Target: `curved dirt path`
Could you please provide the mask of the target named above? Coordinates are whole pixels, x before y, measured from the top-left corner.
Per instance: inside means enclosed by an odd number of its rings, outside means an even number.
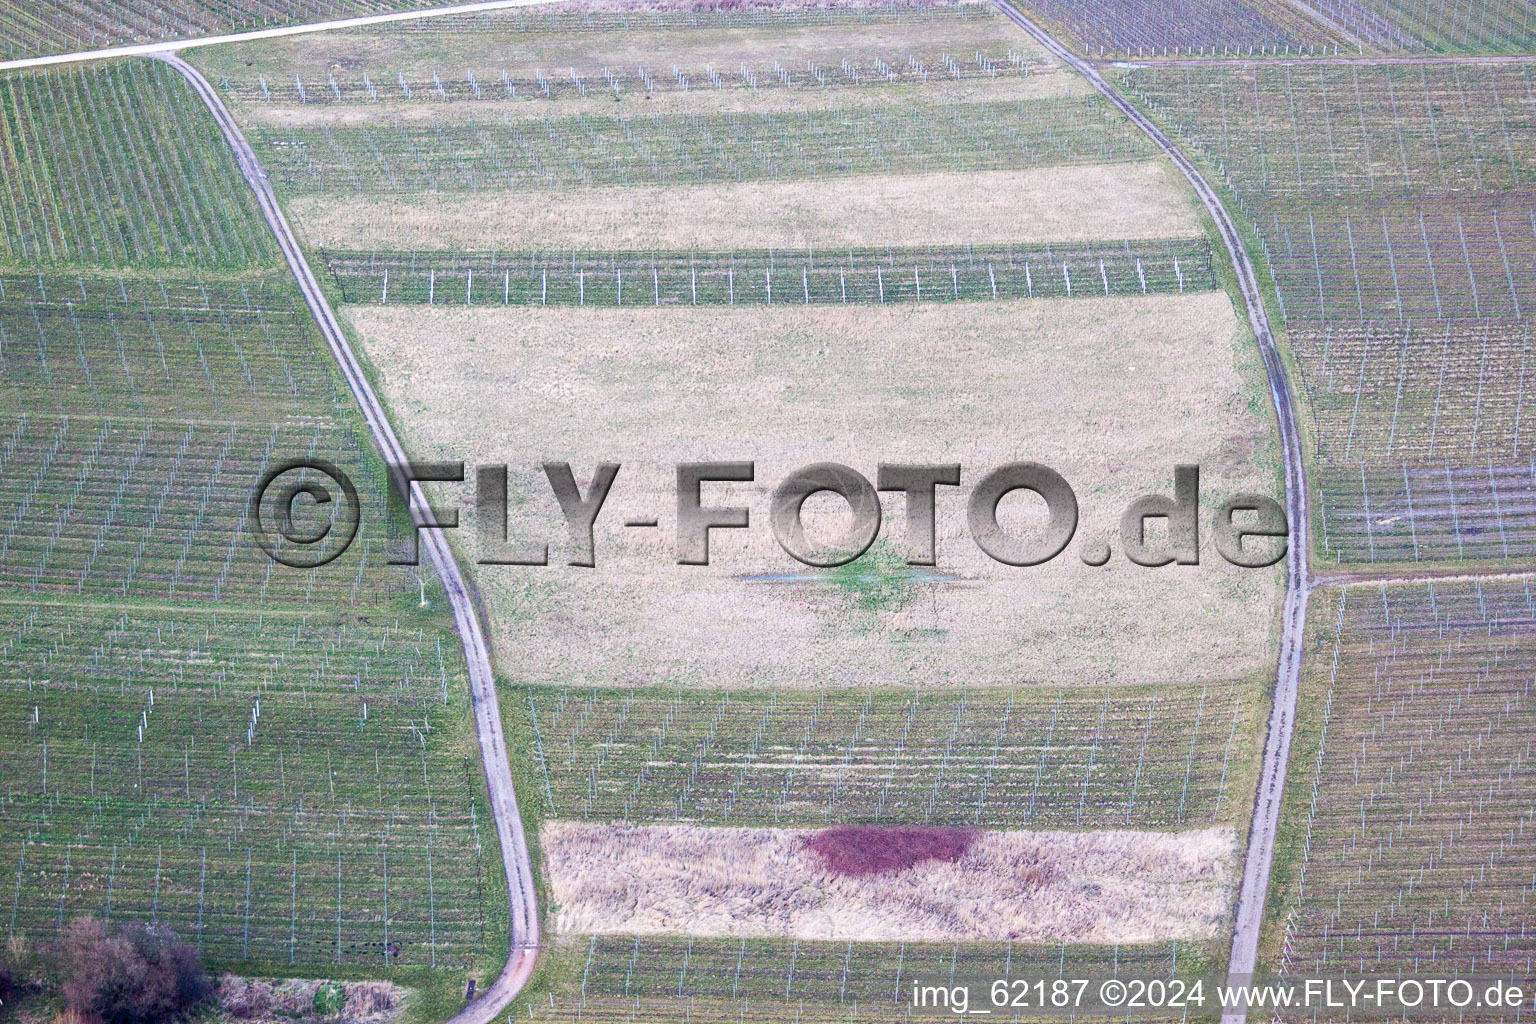
[[[488,648],[481,623],[457,563],[440,530],[422,530],[419,538],[448,595],[466,657],[478,738],[509,891],[511,916],[509,960],[495,982],[451,1020],[451,1024],[490,1024],[520,991],[533,971],[539,940],[539,920],[530,859],[512,782]],[[267,177],[231,115],[209,82],[193,67],[171,51],[151,55],[167,63],[188,80],[214,116],[267,221],[317,323],[361,409],[376,444],[391,468],[406,463],[406,455],[312,272],[278,204]],[[411,484],[412,512],[420,522],[427,505],[418,485]]]
[[[1308,493],[1295,405],[1285,368],[1272,334],[1253,267],[1234,224],[1215,193],[1188,157],[1152,122],[1110,85],[1093,65],[1073,53],[1004,0],[992,0],[1000,10],[1056,58],[1076,70],[1146,134],[1188,179],[1219,231],[1234,268],[1252,330],[1259,343],[1282,441],[1287,515],[1292,528],[1287,560],[1288,582],[1284,603],[1277,679],[1235,920],[1233,947],[1228,967],[1230,984],[1247,984],[1254,974],[1296,710],[1307,599],[1310,591]],[[1244,1024],[1246,1009],[1224,1012],[1222,1024]]]

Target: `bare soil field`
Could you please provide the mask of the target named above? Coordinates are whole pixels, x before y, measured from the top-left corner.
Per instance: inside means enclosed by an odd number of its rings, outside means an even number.
[[[1204,509],[1236,491],[1278,492],[1275,447],[1255,355],[1225,293],[1178,296],[840,308],[756,304],[733,308],[472,310],[356,308],[347,311],[413,456],[511,464],[511,537],[551,542],[549,567],[476,566],[501,671],[519,682],[582,686],[946,686],[1192,682],[1250,677],[1271,662],[1279,571],[1237,569],[1218,559],[1208,537],[1200,566],[1140,567],[1118,555],[1102,568],[1083,565],[1076,545],[1117,538],[1120,512],[1143,493],[1170,493],[1175,463],[1200,463]],[[962,487],[938,490],[938,566],[920,571],[906,567],[904,500],[887,493],[881,535],[870,555],[841,570],[809,570],[780,550],[767,521],[770,494],[788,471],[817,461],[841,461],[873,480],[877,462],[962,463]],[[1062,473],[1076,490],[1082,515],[1073,546],[1047,565],[1019,569],[994,562],[977,547],[965,527],[964,495],[992,467],[1016,460],[1041,461]],[[680,565],[674,545],[677,462],[754,459],[755,482],[704,485],[704,505],[749,507],[751,529],[714,531],[708,566]],[[623,464],[596,526],[596,569],[569,567],[565,525],[539,464],[568,460],[584,489],[600,461]],[[1043,503],[1021,491],[1003,500],[999,516],[1008,530],[1025,531],[1043,524]],[[806,503],[814,535],[836,533],[847,513],[840,500],[822,494]],[[474,511],[453,540],[474,557]],[[625,528],[629,519],[658,519],[658,528]],[[473,487],[452,492],[467,503]]]
[[[685,934],[703,937],[795,937],[808,940],[1001,941],[1121,944],[1212,938],[1224,923],[1236,882],[1237,834],[1230,826],[1166,834],[1126,831],[1072,832],[984,832],[956,860],[928,859],[904,869],[855,878],[829,869],[808,844],[817,834],[801,830],[713,828],[683,825],[628,826],[561,821],[546,823],[540,835],[556,909],[555,929],[563,934]]]
[[[1165,162],[1151,162],[925,175],[880,175],[845,179],[747,182],[676,187],[612,186],[573,192],[498,192],[476,195],[427,195],[407,200],[365,196],[299,196],[288,204],[301,235],[308,245],[328,248],[441,249],[486,250],[498,248],[724,249],[734,247],[816,248],[1017,243],[1199,236],[1202,227],[1194,204]]]

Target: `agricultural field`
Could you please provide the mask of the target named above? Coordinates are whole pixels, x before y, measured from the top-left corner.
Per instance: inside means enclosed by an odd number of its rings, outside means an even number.
[[[1536,231],[1530,215],[1531,182],[1536,170],[1536,112],[1531,69],[1522,65],[1148,69],[1125,74],[1128,89],[1210,161],[1251,223],[1268,262],[1281,311],[1287,321],[1523,319],[1536,298],[1529,268],[1536,251]]]
[[[1376,975],[1530,977],[1533,857],[1526,835],[1535,812],[1530,782],[1531,686],[1536,609],[1528,579],[1349,586],[1317,593],[1311,607],[1309,648],[1318,652],[1306,675],[1301,704],[1305,734],[1298,733],[1286,795],[1285,845],[1277,854],[1267,952],[1269,969],[1294,976],[1342,969]]]
[[[1020,222],[1061,225],[1053,205],[1086,212],[1095,239],[1199,236],[1199,224],[1142,137],[1024,38],[1003,32],[989,7],[969,6],[643,17],[570,28],[559,9],[500,13],[454,24],[427,40],[401,31],[362,31],[309,40],[213,49],[195,57],[234,106],[308,244],[338,249],[425,247],[489,250],[515,235],[521,248],[727,249],[784,245],[934,244],[1057,240],[1059,235],[997,232],[1009,196],[1030,195]],[[1130,189],[1109,214],[1096,213],[1092,198],[1115,194]],[[975,210],[971,217],[945,209],[958,202]]]
[[[213,282],[125,276],[93,270],[70,275],[0,274],[0,338],[6,370],[0,405],[6,515],[0,539],[0,578],[35,595],[153,600],[230,600],[242,605],[362,605],[390,601],[400,586],[384,568],[387,541],[377,519],[350,550],[325,569],[297,570],[278,566],[247,540],[244,528],[251,485],[267,467],[282,459],[325,450],[333,460],[365,468],[363,496],[372,508],[383,507],[383,490],[333,376],[316,358],[318,340],[292,285],[279,278]]]
[[[449,533],[484,602],[525,816],[538,824],[551,948],[517,1014],[539,1019],[900,1019],[902,990],[914,973],[980,977],[1021,970],[1201,974],[1224,963],[1237,858],[1250,824],[1281,576],[1205,562],[1178,572],[1063,564],[1006,575],[973,548],[947,492],[940,492],[940,564],[922,572],[906,567],[898,502],[872,553],[840,570],[787,573],[766,525],[766,495],[785,469],[824,456],[873,472],[875,460],[944,458],[975,472],[1017,457],[1059,464],[1083,498],[1085,536],[1111,534],[1132,497],[1169,490],[1174,462],[1202,462],[1207,509],[1237,490],[1277,491],[1279,468],[1263,375],[1192,194],[1137,129],[988,7],[698,11],[526,10],[455,18],[429,32],[396,27],[199,51],[193,58],[231,106],[291,215],[413,456],[510,465],[511,543],[552,527],[549,567],[475,566],[479,511],[467,488],[433,487],[434,502],[461,506],[461,529]],[[978,850],[1075,833],[1085,854],[1052,892],[1112,879],[1125,844],[1209,850],[1178,927],[1150,889],[1123,901],[1128,930],[1037,931],[964,929],[932,942],[885,936],[712,935],[674,918],[655,935],[572,923],[557,838],[573,831],[680,830],[711,844],[745,829],[793,837],[846,826],[979,831]],[[738,491],[758,530],[714,536],[710,569],[673,565],[670,519],[643,537],[617,523],[671,507],[671,462],[703,456],[757,459],[757,479]],[[596,569],[575,569],[538,462],[570,459],[583,488],[596,461],[624,463],[598,527]],[[672,850],[662,866],[685,873],[689,858]]]
[[[1108,3],[1091,0],[1033,0],[1022,6],[1057,31],[1076,51],[1094,58],[1150,58],[1176,56],[1313,55],[1337,53],[1346,38],[1282,0],[1117,0]]]
[[[261,618],[237,609],[211,613],[104,614],[97,606],[7,604],[3,704],[4,841],[7,938],[46,945],[78,915],[168,924],[216,963],[247,971],[259,964],[288,971],[473,965],[505,926],[493,903],[500,862],[482,846],[475,752],[464,709],[462,668],[450,669],[455,650],[404,617],[374,625],[349,616]]]
[[[457,15],[433,22],[399,23],[299,39],[263,41],[259,46],[219,49],[201,58],[211,79],[244,101],[261,101],[251,116],[267,121],[304,115],[303,107],[387,107],[398,113],[443,107],[444,101],[474,100],[481,113],[615,108],[686,100],[687,104],[736,101],[743,109],[786,103],[813,105],[826,91],[846,100],[897,93],[1012,85],[1046,92],[1087,94],[1084,85],[1031,47],[1010,49],[996,31],[995,13],[983,4],[891,4],[816,8],[777,4],[756,9],[722,10],[556,6]]]
[[[212,121],[183,82],[158,63],[130,62],[0,78],[7,127],[0,264],[0,680],[0,918],[12,949],[47,949],[77,915],[170,925],[215,967],[253,974],[387,976],[424,990],[422,1014],[466,973],[497,964],[506,947],[505,883],[470,719],[465,665],[441,595],[410,570],[387,566],[381,470],[357,413]],[[319,452],[352,475],[372,516],[352,549],[324,569],[287,569],[264,556],[248,536],[250,487],[268,466]]]
[[[1323,494],[1323,553],[1339,560],[1378,562],[1484,559],[1527,559],[1534,553],[1531,496],[1536,488],[1526,391],[1527,363],[1535,364],[1527,322],[1484,320],[1467,322],[1371,323],[1291,331],[1291,341],[1309,386],[1319,453],[1318,484]]]
[[[0,79],[0,126],[6,145],[0,153],[0,262],[7,266],[81,264],[102,267],[158,267],[246,269],[273,264],[277,250],[255,215],[255,205],[231,160],[222,158],[218,129],[174,73],[156,61],[128,61],[99,68],[19,72]]]
[[[529,800],[551,818],[636,824],[653,822],[732,826],[826,827],[838,823],[992,828],[1177,830],[1240,822],[1250,799],[1263,697],[1258,685],[1108,687],[1039,690],[785,691],[667,691],[529,687],[509,698],[536,772]]]
[[[411,272],[458,269],[481,273],[481,302],[493,298],[487,282],[526,260],[528,276],[540,270],[579,273],[584,258],[616,272],[615,261],[641,259],[641,270],[665,269],[671,279],[685,266],[712,276],[722,258],[729,273],[736,260],[772,259],[776,250],[804,250],[806,269],[869,270],[872,257],[922,259],[941,274],[957,264],[1023,273],[1017,263],[1042,258],[1055,264],[1051,252],[1066,242],[1066,258],[1092,273],[1099,258],[1106,259],[1118,282],[1146,255],[1154,278],[1172,273],[1173,285],[1182,281],[1170,258],[1196,259],[1208,249],[1197,217],[1164,165],[1146,159],[1132,163],[965,173],[875,174],[837,181],[736,182],[686,186],[602,186],[571,192],[514,191],[473,198],[449,194],[408,197],[301,195],[289,205],[324,258],[354,264],[365,255],[371,271],[380,271],[377,301],[388,302],[381,271],[405,259]],[[515,239],[527,252],[477,252],[491,239]],[[1031,297],[1035,284],[1026,277],[1022,294]],[[348,296],[348,301],[371,301],[366,295]]]
[[[1516,0],[1316,0],[1294,4],[1276,0],[1116,0],[1107,4],[1082,0],[1033,0],[1023,6],[1053,29],[1080,54],[1101,59],[1143,59],[1177,57],[1293,57],[1417,53],[1472,55],[1528,53],[1536,37],[1536,16],[1528,4]]]
[[[608,345],[595,365],[584,355],[590,331],[619,332],[652,374],[678,371],[693,355],[672,355],[673,371],[654,365],[652,333],[663,332],[690,353],[722,329],[764,354],[731,374],[869,373],[891,345],[914,361],[906,370],[880,369],[896,390],[861,384],[870,411],[902,401],[900,380],[932,357],[929,340],[957,321],[984,335],[1017,320],[1016,300],[1146,297],[1147,306],[1082,306],[1080,329],[1040,341],[1071,348],[1105,323],[1122,332],[1144,315],[1171,325],[1181,309],[1212,330],[1207,347],[1184,348],[1193,375],[1231,363],[1205,417],[1257,406],[1256,366],[1232,361],[1241,344],[1192,203],[1137,132],[1080,89],[1021,92],[1037,80],[1061,81],[1061,71],[985,7],[766,12],[685,20],[666,14],[572,27],[559,9],[476,16],[422,41],[395,28],[211,50],[196,57],[231,98],[307,241],[315,242],[411,444],[447,456],[449,436],[498,461],[515,449],[547,447],[570,407],[521,392],[548,412],[513,424],[464,388],[468,380],[560,376],[617,382],[643,367],[624,368]],[[799,623],[707,670],[661,637],[687,635],[683,604],[617,677],[606,655],[544,628],[553,608],[605,634],[610,601],[636,623],[629,568],[598,594],[515,582],[515,571],[484,570],[497,654],[525,682],[643,683],[806,685],[816,674],[785,650],[842,641],[789,591],[773,604]],[[1130,663],[1105,622],[1086,664],[1059,642],[1027,662],[1026,679],[1048,683],[1068,656],[1095,680],[1133,681],[1113,666]],[[1238,466],[1264,465],[1262,427],[1234,419],[1224,428],[1217,490],[1268,483],[1272,469],[1234,477]],[[1233,651],[1266,649],[1269,627],[1262,612],[1245,633],[1208,617],[1215,666],[1202,679],[1247,678],[1262,658],[1233,660]],[[914,308],[856,329],[859,345],[813,371],[804,349],[772,356],[784,331],[831,339],[881,304]],[[913,668],[936,678],[968,675],[957,662],[881,654],[860,683],[901,683]],[[669,114],[539,114],[600,90],[617,109],[659,96],[675,103]],[[995,388],[1010,389],[1009,371],[1055,308],[1040,306],[1018,350],[993,350]],[[960,629],[967,615],[908,611],[901,632]],[[912,47],[938,44],[972,52],[970,65],[949,58],[930,79]],[[788,220],[805,251],[764,248],[760,225]],[[830,414],[851,396],[839,391],[796,404],[795,417]],[[630,64],[639,52],[675,67],[670,82]],[[1181,674],[1143,653],[1137,682]],[[971,81],[996,87],[962,99],[926,91]],[[709,408],[672,431],[697,448]],[[740,73],[691,80],[685,68],[731,62]],[[1001,663],[983,674],[990,685],[1015,685],[1017,677]],[[664,320],[634,319],[623,306],[666,307]],[[1272,592],[1243,577],[1243,599],[1265,604]],[[553,83],[538,63],[570,61],[565,83]],[[783,308],[832,304],[865,307],[846,315]],[[423,246],[404,252],[376,247],[416,233]],[[783,73],[766,86],[752,68],[771,59]],[[611,422],[604,431],[616,446],[634,424]],[[680,575],[667,591],[680,599],[696,585]],[[456,74],[454,91],[443,85],[447,66],[482,68]],[[733,426],[760,400],[741,394]],[[550,675],[554,651],[579,661]],[[738,308],[684,318],[692,305]],[[764,589],[736,583],[750,608]],[[1216,607],[1191,591],[1190,615]],[[787,59],[815,53],[800,78]],[[528,308],[606,306],[608,313]],[[452,320],[418,307],[460,307]],[[956,647],[977,658],[982,635]],[[528,345],[533,337],[562,337],[560,346]],[[737,109],[721,112],[720,96],[738,96]],[[920,304],[956,303],[941,317]],[[520,465],[514,493],[531,482]],[[505,230],[524,247],[507,251]]]
[[[1515,0],[1035,0],[1027,10],[1168,132],[1232,211],[1296,395],[1312,520],[1303,635],[1282,631],[1283,568],[1239,569],[1218,557],[1208,524],[1224,498],[1284,488],[1271,386],[1222,239],[1178,168],[1136,122],[990,4],[581,0],[189,50],[242,130],[388,416],[412,458],[466,462],[466,481],[424,491],[460,520],[446,535],[485,633],[544,931],[532,980],[491,1017],[546,1022],[913,1021],[916,985],[970,983],[977,1013],[996,979],[1215,978],[1242,961],[1249,912],[1262,905],[1261,974],[1531,977],[1536,876],[1529,709],[1536,649],[1532,308],[1536,306],[1536,14]],[[47,950],[79,915],[171,925],[216,968],[252,976],[382,978],[416,990],[409,1023],[446,1019],[522,951],[484,772],[465,650],[479,641],[427,567],[402,566],[380,459],[332,351],[347,348],[315,320],[215,122],[178,73],[159,61],[123,60],[0,75],[0,918],[9,950]],[[962,487],[939,486],[931,558],[911,494],[880,497],[880,533],[844,565],[800,565],[774,539],[770,494],[795,466],[841,462],[873,481],[880,463],[960,463]],[[286,24],[408,6],[380,0],[110,8],[84,1],[48,10],[0,7],[7,56]],[[357,481],[364,527],[342,557],[319,568],[284,568],[254,545],[250,484],[285,460],[319,455]],[[990,468],[1028,459],[1061,471],[1081,504],[1072,543],[1047,565],[1008,566],[981,551],[963,499]],[[1200,564],[1134,566],[1120,511],[1200,464]],[[753,475],[706,483],[700,503],[748,512],[684,564],[676,463],[751,459]],[[1285,769],[1269,892],[1236,897],[1269,832],[1260,801]],[[567,462],[580,499],[607,485],[589,559],[550,464]],[[830,547],[851,518],[819,492],[803,503],[806,533]],[[1304,652],[1288,763],[1264,746],[1287,732],[1288,637]],[[1005,535],[1039,529],[1045,506],[1019,494],[999,507]],[[473,467],[507,463],[511,508],[498,522]],[[1076,1020],[1188,1021],[1207,1013],[1087,1009]],[[478,561],[497,541],[547,556]]]
[[[1422,3],[1411,0],[1313,0],[1313,7],[1342,29],[1381,49],[1444,54],[1527,54],[1536,40],[1536,17],[1529,5],[1515,0],[1431,0]]]
[[[1530,311],[1536,299],[1536,222],[1531,218],[1532,82],[1527,65],[1481,65],[1147,69],[1123,75],[1132,93],[1202,155],[1251,224],[1310,411],[1319,557],[1334,563],[1511,560],[1530,557],[1531,504],[1536,492],[1526,394]]]
[[[550,567],[477,565],[494,651],[522,682],[605,686],[678,685],[688,687],[971,686],[1144,684],[1248,679],[1269,662],[1279,588],[1275,570],[1243,570],[1212,557],[1174,574],[1119,561],[1095,569],[1070,556],[1028,569],[1002,565],[984,554],[967,532],[957,495],[938,497],[937,558],[932,570],[909,567],[907,543],[892,525],[855,569],[870,582],[798,565],[763,527],[713,537],[708,568],[676,563],[674,462],[702,455],[755,461],[755,480],[717,490],[766,526],[771,489],[795,467],[823,458],[844,462],[873,478],[877,461],[945,460],[962,464],[962,485],[1019,453],[1059,469],[1081,496],[1079,533],[1090,540],[1117,534],[1120,511],[1142,494],[1168,492],[1175,462],[1202,464],[1205,502],[1274,485],[1274,444],[1258,412],[1262,386],[1227,295],[1217,291],[1130,297],[917,301],[869,303],[872,282],[862,281],[865,303],[808,304],[803,276],[795,273],[789,302],[768,304],[768,284],[738,305],[656,307],[643,285],[637,310],[578,307],[354,307],[349,319],[381,374],[380,393],[401,419],[403,436],[423,458],[509,464],[512,543],[552,542]],[[596,527],[596,572],[571,571],[563,521],[538,462],[567,459],[584,479],[600,461],[623,466]],[[642,536],[622,524],[661,512],[662,526]],[[1027,506],[1010,513],[1021,529],[1041,516]],[[484,553],[471,533],[459,539],[469,561]],[[620,654],[609,641],[616,631],[627,639]]]
[[[1529,978],[1532,868],[1523,834],[1532,815],[1527,710],[1532,673],[1531,513],[1536,484],[1527,396],[1536,227],[1531,221],[1532,93],[1526,64],[1456,63],[1145,68],[1116,73],[1131,95],[1193,152],[1250,235],[1305,405],[1318,560],[1355,570],[1385,562],[1400,579],[1323,586],[1311,596],[1303,678],[1259,966],[1287,980],[1345,972],[1367,976]],[[1321,4],[1331,15],[1380,13],[1376,45],[1388,49],[1464,52],[1529,49],[1519,10],[1495,4]],[[1449,563],[1447,579],[1413,578],[1418,563]]]
[[[1251,804],[1266,700],[1262,685],[997,691],[717,691],[531,687],[503,702],[510,740],[532,751],[537,774],[525,784],[527,811],[549,821],[818,829],[839,824],[1074,831],[1087,838],[1140,828],[1168,838],[1202,830],[1243,832]],[[1148,977],[1199,977],[1225,960],[1221,942],[1204,939],[1118,945],[949,942],[720,938],[691,935],[570,936],[548,950],[549,965],[527,1003],[539,1020],[758,1019],[845,1020],[853,1013],[878,1019],[904,1019],[912,978],[970,984],[979,995],[997,978],[1067,978],[1098,973]]]
[[[793,939],[594,936],[548,952],[556,984],[541,998],[529,1001],[531,1021],[677,1021],[681,1012],[691,1021],[793,1020],[832,1023],[854,1019],[895,1020],[921,1019],[909,1010],[913,982],[968,985],[979,997],[997,980],[1052,979],[1104,974],[1148,978],[1197,977],[1209,967],[1198,944],[1174,940],[1149,946],[1029,946],[1019,943],[817,942]],[[1131,1019],[1156,1024],[1192,1019],[1184,1013],[1133,1013]],[[1126,1020],[1126,1011],[1116,1014],[1081,1012],[1076,1020]],[[931,1013],[950,1017],[948,1009]]]
[[[1150,155],[1146,142],[1131,128],[1113,117],[1104,102],[1087,96],[957,103],[914,103],[885,108],[835,107],[809,112],[662,114],[421,123],[414,119],[380,123],[305,124],[284,128],[255,125],[251,140],[276,185],[295,195],[331,192],[405,194],[423,191],[476,194],[497,189],[687,184],[729,181],[821,178],[873,173],[906,174],[1121,162]]]

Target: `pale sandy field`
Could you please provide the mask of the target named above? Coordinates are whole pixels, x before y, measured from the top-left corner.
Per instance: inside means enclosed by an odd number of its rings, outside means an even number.
[[[1243,570],[1221,561],[1206,533],[1202,565],[1148,569],[1117,556],[1101,569],[1082,564],[1077,544],[1115,536],[1121,510],[1142,493],[1169,493],[1175,463],[1199,463],[1206,515],[1226,493],[1255,489],[1277,496],[1275,448],[1257,359],[1225,293],[1180,296],[838,308],[812,307],[455,310],[359,307],[347,311],[397,425],[415,456],[512,465],[512,536],[550,540],[553,565],[477,567],[499,670],[514,682],[559,685],[789,686],[1090,684],[1212,681],[1260,674],[1268,668],[1280,589],[1278,570]],[[873,600],[864,583],[801,567],[778,547],[766,518],[771,490],[793,468],[830,459],[874,477],[878,462],[960,462],[963,486],[939,489],[937,575],[887,574]],[[963,497],[988,469],[1012,460],[1038,460],[1060,471],[1076,489],[1082,517],[1072,548],[1047,565],[1020,569],[993,562],[970,540]],[[747,506],[753,527],[713,533],[710,566],[678,566],[674,543],[676,462],[730,459],[756,461],[756,482],[705,485],[704,504]],[[570,461],[583,487],[602,460],[623,464],[597,525],[597,568],[569,567],[563,520],[540,468],[542,461]],[[879,549],[897,566],[905,550],[904,499],[887,493]],[[1020,492],[1001,505],[1005,526],[1022,531],[1039,519],[1031,498]],[[467,509],[455,542],[472,557],[474,512]],[[815,505],[840,518],[838,500],[823,494]],[[625,528],[626,519],[659,518],[659,528]],[[453,491],[469,505],[473,488]]]
[[[287,204],[305,241],[312,246],[357,249],[700,249],[991,244],[1195,236],[1202,231],[1197,209],[1171,167],[1159,160],[1117,164],[925,175],[880,175],[809,181],[751,182],[682,187],[603,187],[574,192],[533,191],[393,199],[374,196],[302,196]]]
[[[859,879],[833,875],[802,844],[806,831],[661,825],[628,826],[559,821],[545,823],[540,832],[559,934],[685,934],[703,937],[796,937],[807,940],[1000,941],[1124,944],[1213,938],[1221,930],[1234,892],[1238,865],[1236,832],[1228,827],[1172,833],[1130,832],[985,832],[957,862],[926,862],[901,871]]]

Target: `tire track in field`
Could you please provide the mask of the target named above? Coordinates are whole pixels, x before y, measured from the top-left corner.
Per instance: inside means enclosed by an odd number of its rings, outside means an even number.
[[[1292,532],[1287,556],[1288,580],[1282,615],[1282,633],[1276,683],[1234,925],[1233,945],[1228,967],[1229,984],[1246,985],[1254,975],[1294,724],[1302,656],[1306,605],[1312,586],[1309,564],[1310,523],[1304,461],[1293,394],[1267,318],[1256,274],[1235,226],[1219,198],[1189,158],[1160,129],[1105,80],[1093,65],[1075,54],[1005,0],[991,0],[998,9],[1059,60],[1079,73],[1152,140],[1186,177],[1216,225],[1230,257],[1252,329],[1262,354],[1282,443],[1285,484],[1285,505]],[[1222,1024],[1245,1024],[1246,1008],[1224,1011]]]
[[[530,859],[512,782],[487,642],[467,584],[441,530],[421,530],[419,539],[443,585],[454,612],[456,629],[463,644],[470,681],[474,715],[492,811],[497,830],[508,887],[511,916],[509,958],[497,980],[451,1020],[450,1024],[491,1024],[525,985],[533,970],[539,946],[539,919]],[[410,495],[412,512],[418,524],[427,518],[427,503],[419,485],[409,483],[397,471],[408,459],[281,211],[267,176],[230,114],[207,79],[174,52],[164,51],[150,55],[169,64],[191,84],[213,115],[267,221],[317,323],[360,408],[374,440],[396,478],[395,485]]]

